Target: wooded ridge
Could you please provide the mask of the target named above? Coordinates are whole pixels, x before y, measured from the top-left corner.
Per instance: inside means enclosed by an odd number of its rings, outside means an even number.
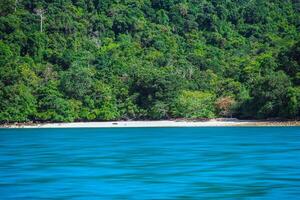
[[[269,118],[299,118],[300,114],[300,3],[296,0],[230,0],[51,0],[0,0],[0,123],[35,121],[81,121],[137,119],[203,118],[230,117],[260,119]]]

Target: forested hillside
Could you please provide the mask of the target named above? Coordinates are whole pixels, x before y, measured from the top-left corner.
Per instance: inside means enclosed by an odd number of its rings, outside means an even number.
[[[222,117],[255,118],[298,118],[300,114],[300,6],[299,0],[74,0],[0,0],[0,122],[51,121],[77,121],[133,119],[204,118]]]

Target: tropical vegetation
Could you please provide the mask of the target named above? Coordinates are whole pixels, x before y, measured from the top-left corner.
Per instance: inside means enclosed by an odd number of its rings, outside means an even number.
[[[195,118],[229,117],[248,118],[299,118],[300,111],[300,2],[295,0],[143,0],[0,0],[0,122],[53,121],[76,121],[144,119]]]

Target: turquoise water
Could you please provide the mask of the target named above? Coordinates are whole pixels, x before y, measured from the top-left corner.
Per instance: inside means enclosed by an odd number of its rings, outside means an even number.
[[[245,199],[300,199],[300,127],[290,127],[288,128],[149,128],[95,129],[0,129],[0,199],[100,199]]]

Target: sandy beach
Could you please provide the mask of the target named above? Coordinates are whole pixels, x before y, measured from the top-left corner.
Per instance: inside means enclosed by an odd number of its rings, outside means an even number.
[[[249,120],[227,119],[211,119],[213,120],[201,121],[195,121],[173,120],[149,121],[119,121],[97,122],[83,122],[61,123],[47,123],[19,124],[15,124],[1,125],[0,128],[119,128],[130,127],[134,128],[143,127],[223,127],[230,126],[228,127],[237,126],[300,126],[300,121],[263,121]]]

